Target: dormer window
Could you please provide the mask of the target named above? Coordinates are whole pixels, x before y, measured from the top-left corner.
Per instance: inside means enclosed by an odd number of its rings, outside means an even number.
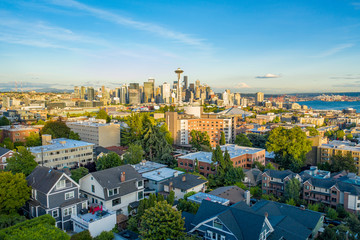
[[[223,225],[221,221],[217,219],[215,219],[214,222],[214,227],[216,228],[223,229]]]
[[[60,180],[62,181],[58,181],[58,183],[56,185],[56,189],[60,189],[65,188],[66,184],[66,181],[64,180]]]
[[[141,181],[138,182],[138,187],[142,187],[143,186],[143,182]]]

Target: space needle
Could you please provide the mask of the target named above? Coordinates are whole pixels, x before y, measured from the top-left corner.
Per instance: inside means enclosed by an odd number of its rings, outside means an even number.
[[[181,75],[184,71],[181,69],[179,68],[175,70],[175,74],[176,73],[178,77],[177,86],[177,100],[178,104],[182,102],[181,90],[180,79]]]

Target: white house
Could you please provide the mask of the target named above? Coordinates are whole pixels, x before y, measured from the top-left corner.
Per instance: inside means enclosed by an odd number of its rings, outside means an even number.
[[[196,192],[205,191],[207,181],[202,179],[198,176],[190,174],[183,174],[163,182],[164,188],[164,192],[166,193],[170,193],[170,191],[174,191],[175,195],[175,198],[178,199],[183,198],[185,194],[193,191]]]

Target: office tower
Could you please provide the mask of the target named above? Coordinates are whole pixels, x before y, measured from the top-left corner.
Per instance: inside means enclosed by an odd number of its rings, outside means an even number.
[[[257,106],[261,105],[264,100],[264,93],[260,92],[257,92],[255,98],[255,103]]]
[[[150,80],[149,78],[149,82],[144,82],[144,103],[148,103],[151,102],[154,97],[154,82],[150,82]]]
[[[200,82],[201,81],[197,80],[195,82],[195,87],[198,88],[200,87]]]
[[[129,92],[129,104],[133,105],[140,104],[140,88],[138,83],[130,83],[128,90]]]
[[[74,89],[74,96],[75,98],[79,98],[80,96],[80,90],[78,86],[75,86]]]
[[[81,86],[80,94],[80,98],[83,99],[85,99],[86,93],[86,88],[83,86]]]
[[[87,100],[92,101],[95,99],[95,92],[93,87],[88,87],[87,90]]]
[[[248,99],[243,97],[244,98],[241,98],[240,102],[240,106],[245,107],[247,107],[248,103]]]
[[[206,87],[206,99],[209,99],[210,97],[211,88],[209,87],[210,86]]]
[[[170,103],[171,94],[170,85],[171,84],[169,84],[165,82],[164,82],[161,87],[161,95],[162,103]]]
[[[184,90],[187,90],[188,86],[188,76],[184,76],[183,78],[184,84],[184,88],[183,86]]]
[[[190,91],[194,93],[195,93],[195,87],[194,83],[190,83],[189,86]]]
[[[240,93],[235,93],[234,98],[235,102],[234,100],[235,105],[240,105],[241,96]]]
[[[126,84],[124,84],[120,89],[120,93],[119,97],[120,101],[121,104],[125,104],[128,103],[128,88]]]
[[[184,71],[179,68],[176,71],[175,69],[175,73],[176,73],[178,77],[177,84],[177,103],[181,103],[182,101],[181,87],[180,83],[181,75]]]

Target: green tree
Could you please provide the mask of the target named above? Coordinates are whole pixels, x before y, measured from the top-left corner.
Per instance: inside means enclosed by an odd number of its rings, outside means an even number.
[[[25,216],[21,216],[17,213],[14,213],[10,214],[0,214],[0,230],[17,224],[26,220]]]
[[[89,170],[87,168],[83,167],[79,167],[79,168],[71,170],[71,178],[78,183],[79,183],[79,181],[82,177],[86,176],[89,172]]]
[[[103,109],[100,109],[96,116],[96,119],[102,119],[106,120],[108,116],[107,112]]]
[[[340,153],[337,154],[332,156],[331,159],[331,171],[336,172],[340,171],[345,170],[352,172],[357,172],[357,167],[356,169],[355,161],[351,154],[352,153],[348,153],[344,156]]]
[[[330,207],[328,209],[327,207],[326,215],[328,218],[333,219],[337,219],[338,215],[338,214],[335,209],[334,209]]]
[[[39,134],[33,132],[32,131],[28,137],[26,137],[26,140],[25,145],[28,147],[41,146],[42,144],[41,138],[40,138]]]
[[[284,196],[286,200],[292,199],[296,201],[296,202],[299,200],[301,187],[300,181],[296,178],[292,178],[286,183],[284,192]]]
[[[345,135],[344,131],[342,130],[338,130],[337,132],[336,130],[335,136],[336,134],[336,138],[340,140],[344,139]]]
[[[1,119],[0,117],[0,126],[6,126],[11,124],[11,123],[4,115]]]
[[[313,204],[309,204],[308,207],[309,210],[315,211],[319,212],[320,208],[320,205],[317,203]]]
[[[346,135],[346,139],[348,140],[352,140],[353,139],[353,135],[350,133]]]
[[[12,150],[15,148],[14,145],[14,144],[9,137],[6,137],[6,139],[5,137],[0,145],[5,148]]]
[[[78,133],[76,133],[72,131],[69,132],[69,137],[67,138],[80,141],[81,139]]]
[[[269,162],[269,163],[265,165],[265,169],[268,169],[275,170],[275,168],[272,163]]]
[[[53,137],[51,138],[69,138],[70,130],[70,129],[66,124],[66,123],[61,120],[61,117],[59,120],[55,121],[47,121],[41,131],[41,134],[49,134]]]
[[[210,142],[210,138],[207,132],[206,131],[204,132],[193,130],[190,132],[190,136],[191,138],[190,143],[192,146],[193,147],[199,151],[203,150],[203,147],[206,146],[211,148]]]
[[[228,169],[226,172],[224,178],[224,184],[227,185],[232,185],[236,183],[237,182],[242,182],[244,179],[245,175],[242,168],[238,167],[239,168],[232,167]]]
[[[252,168],[256,168],[260,170],[260,171],[264,171],[265,170],[265,166],[261,163],[258,161],[254,161],[252,164]]]
[[[312,136],[318,136],[319,134],[318,130],[314,127],[307,127],[305,128],[309,131],[309,135]]]
[[[25,177],[25,175],[21,173],[17,173],[13,174],[10,172],[0,172],[0,213],[4,214],[15,213],[19,208],[23,206],[30,196],[31,188],[27,184]]]
[[[280,165],[280,167],[287,169],[291,169],[296,172],[300,167],[304,165],[306,158],[305,154],[311,150],[311,141],[307,139],[306,134],[302,131],[300,127],[296,126],[290,129],[286,129],[282,127],[278,127],[272,130],[269,136],[268,141],[266,145],[267,150],[271,152],[272,150],[275,154],[275,159]]]
[[[98,236],[93,239],[95,240],[113,240],[114,238],[114,233],[110,231],[104,231],[99,234],[101,235],[98,235]]]
[[[248,139],[249,139],[252,144],[252,147],[257,148],[261,148],[265,149],[266,148],[266,144],[268,136],[268,135],[251,134],[247,134]]]
[[[119,156],[119,155],[114,152],[109,152],[111,153],[105,154],[103,156],[96,160],[96,168],[98,171],[123,165],[123,162]]]
[[[184,212],[193,213],[191,214],[196,214],[200,206],[200,205],[194,202],[188,201],[184,199],[179,199],[179,201],[176,207],[179,211]]]
[[[173,206],[175,199],[175,192],[174,191],[170,191],[170,192],[167,198],[166,199],[166,200],[169,205]]]
[[[329,227],[326,227],[324,232],[316,239],[319,240],[338,240],[336,233],[337,232],[333,229]]]
[[[143,239],[176,239],[179,237],[184,236],[184,221],[181,217],[181,212],[178,211],[172,208],[165,200],[161,202],[157,202],[154,207],[147,209],[142,217],[142,220],[140,226],[140,234]]]
[[[18,151],[13,154],[13,156],[8,159],[7,162],[6,170],[11,172],[14,173],[22,173],[26,175],[24,176],[28,176],[38,165],[38,164],[35,160],[35,156],[32,155],[32,154],[27,148],[23,147],[18,147]]]
[[[134,144],[130,144],[129,147],[124,155],[124,160],[125,164],[136,164],[142,161],[144,157],[144,152],[141,146],[142,145]]]
[[[238,146],[252,147],[253,145],[246,135],[241,133],[237,135],[235,140],[235,144],[240,145]]]
[[[359,234],[360,232],[360,221],[358,217],[354,214],[350,213],[348,217],[345,220],[346,224],[350,229],[350,230],[356,234]]]
[[[90,234],[89,230],[84,230],[84,231],[77,233],[71,236],[70,240],[91,240],[93,239]]]
[[[296,206],[296,203],[294,199],[291,198],[287,200],[286,201],[285,203],[289,205]]]
[[[225,134],[222,130],[221,135],[221,137],[219,143],[219,145],[225,145],[226,143]]]

